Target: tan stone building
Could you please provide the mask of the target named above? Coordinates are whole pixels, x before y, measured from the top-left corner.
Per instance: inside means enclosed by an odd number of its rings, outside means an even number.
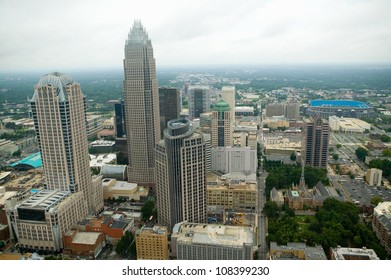
[[[69,191],[49,190],[43,190],[18,205],[7,210],[11,224],[18,240],[21,250],[31,250],[49,253],[50,252],[60,252],[63,248],[63,235],[79,221],[85,218],[87,214],[86,202],[84,199],[83,193],[79,192],[73,194]]]
[[[155,226],[152,228],[143,228],[139,230],[136,234],[136,238],[137,258],[139,260],[168,260],[169,258],[168,235],[167,228],[160,226]]]
[[[371,186],[381,186],[382,182],[382,172],[384,172],[380,169],[372,168],[368,168],[366,171],[366,175],[365,179],[367,183]]]
[[[103,190],[104,199],[120,199],[133,200],[137,201],[144,200],[148,197],[149,189],[139,185],[135,183],[129,183],[125,181],[118,181],[114,179],[107,178],[102,181],[104,192]]]
[[[236,211],[248,211],[255,210],[257,206],[258,197],[257,192],[257,184],[254,182],[246,182],[237,180],[233,180],[229,182],[226,180],[216,180],[217,176],[213,174],[209,174],[207,178],[208,185],[207,186],[207,206],[221,206],[227,209],[233,209]]]
[[[92,213],[98,212],[103,204],[96,205],[97,202],[93,195],[98,191],[102,192],[102,189],[99,190],[93,189],[92,177],[90,172],[87,135],[85,105],[85,98],[82,92],[79,84],[74,81],[68,76],[61,73],[55,72],[43,76],[35,87],[35,91],[30,103],[45,173],[45,189],[75,192],[82,192],[84,199],[87,203],[88,211]]]

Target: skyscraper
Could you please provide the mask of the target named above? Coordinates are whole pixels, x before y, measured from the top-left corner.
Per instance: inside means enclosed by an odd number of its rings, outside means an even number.
[[[221,98],[228,103],[230,108],[231,108],[231,115],[233,119],[234,122],[235,118],[235,87],[233,86],[223,86],[222,89],[221,94]]]
[[[167,126],[167,121],[177,119],[180,117],[180,113],[181,107],[179,90],[176,88],[162,87],[164,88],[159,88],[159,100],[160,122],[160,133],[161,131],[160,137],[162,140],[164,130]]]
[[[304,131],[305,144],[304,149],[304,161],[305,165],[308,165],[313,167],[326,168],[327,166],[328,150],[330,129],[327,121],[322,119],[319,113],[309,118],[304,120],[305,124]]]
[[[190,86],[189,89],[188,103],[189,105],[189,117],[191,120],[195,118],[200,118],[200,114],[208,112],[210,112],[210,95],[209,88],[206,86]]]
[[[114,117],[115,123],[115,134],[117,138],[120,138],[125,137],[126,133],[125,121],[124,110],[125,112],[124,106],[124,102],[125,101],[121,100],[114,104],[115,114],[115,119]]]
[[[153,186],[155,182],[154,175],[154,146],[159,141],[160,127],[159,108],[158,85],[156,75],[156,68],[152,45],[147,33],[140,21],[135,21],[129,33],[125,46],[124,73],[124,91],[126,130],[129,163],[128,168],[128,181]]]
[[[89,162],[88,146],[86,126],[85,99],[79,84],[75,82],[65,74],[56,72],[43,76],[35,87],[35,91],[31,103],[31,108],[45,173],[45,189],[50,190],[69,191],[72,193],[82,191],[90,212],[97,213],[103,206],[103,190],[94,188],[93,186]]]
[[[212,118],[211,122],[212,126],[211,130],[212,138],[212,146],[215,147],[217,146],[222,147],[232,146],[233,137],[232,135],[233,131],[232,124],[233,118],[231,113],[231,109],[228,103],[223,100],[221,100],[215,104],[212,111]]]
[[[56,72],[43,76],[35,87],[35,91],[30,103],[45,174],[45,188],[22,203],[13,205],[7,210],[10,223],[13,229],[11,234],[18,240],[21,251],[58,252],[63,249],[63,237],[66,232],[79,221],[85,219],[88,213],[96,213],[103,209],[103,192],[101,176],[92,178],[89,163],[85,107],[85,100],[78,83],[74,82],[71,78],[61,73]]]
[[[206,183],[205,150],[205,143],[203,135],[195,132],[188,119],[178,119],[169,121],[164,132],[164,140],[161,140],[156,147],[156,177],[157,207],[159,224],[166,226],[171,231],[174,225],[179,222],[185,221],[201,223],[206,221]]]

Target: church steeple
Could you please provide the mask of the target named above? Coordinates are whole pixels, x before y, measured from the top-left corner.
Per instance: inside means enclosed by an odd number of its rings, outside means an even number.
[[[305,182],[304,171],[304,167],[305,167],[303,162],[302,167],[302,171],[300,181],[299,186],[305,186]]]

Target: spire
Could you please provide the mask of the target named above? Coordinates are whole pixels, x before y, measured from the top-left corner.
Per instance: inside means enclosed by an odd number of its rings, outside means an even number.
[[[130,30],[126,44],[133,43],[141,43],[146,44],[149,39],[148,36],[148,34],[142,24],[140,20],[135,20],[133,24],[133,26]]]
[[[305,182],[304,171],[304,164],[302,164],[302,171],[300,181],[299,186],[305,186]]]

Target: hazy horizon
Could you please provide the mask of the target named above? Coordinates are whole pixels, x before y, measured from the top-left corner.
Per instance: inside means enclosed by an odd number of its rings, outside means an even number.
[[[230,0],[192,0],[186,1],[174,0],[160,1],[148,0],[144,1],[128,0],[107,1],[103,0],[72,0],[54,3],[48,0],[26,1],[2,0],[0,6],[3,14],[0,20],[0,33],[2,40],[0,47],[0,72],[56,69],[66,71],[76,69],[122,69],[124,44],[134,20],[140,19],[151,39],[158,68],[187,66],[202,67],[206,65],[291,64],[391,64],[391,2],[384,0],[322,0],[318,1],[304,0],[297,1],[279,0],[248,0],[244,1]]]

